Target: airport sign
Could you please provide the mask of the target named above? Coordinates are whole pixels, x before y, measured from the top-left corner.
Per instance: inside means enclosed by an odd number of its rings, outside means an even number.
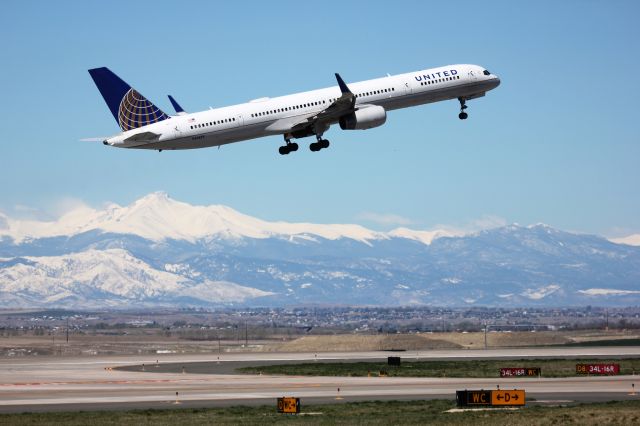
[[[456,391],[456,397],[458,401],[458,405],[470,406],[471,405],[491,405],[491,391],[487,390],[467,390],[463,391]]]
[[[292,414],[296,414],[300,413],[300,399],[296,397],[282,397],[277,399],[277,409],[278,413]]]
[[[532,368],[500,368],[500,377],[539,377],[541,374],[541,368],[537,367]]]
[[[521,406],[525,405],[525,390],[492,390],[491,393],[491,405],[496,406]]]
[[[609,363],[607,364],[576,364],[576,373],[579,374],[609,375],[616,375],[620,374],[620,365],[616,363]]]
[[[524,406],[526,401],[525,390],[470,390],[456,391],[456,400],[458,406]]]
[[[388,357],[387,361],[389,366],[400,366],[401,364],[401,357]]]

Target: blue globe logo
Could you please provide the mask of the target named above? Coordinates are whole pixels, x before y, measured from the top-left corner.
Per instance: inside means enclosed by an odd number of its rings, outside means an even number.
[[[167,119],[168,116],[138,92],[132,88],[124,95],[119,107],[118,121],[122,130],[126,131]]]

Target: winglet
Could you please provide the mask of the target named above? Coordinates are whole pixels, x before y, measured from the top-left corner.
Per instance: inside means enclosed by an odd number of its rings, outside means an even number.
[[[174,109],[178,114],[185,113],[184,109],[179,105],[171,95],[168,95],[168,97]]]
[[[352,93],[341,77],[338,73],[334,73],[341,91],[344,94],[352,94]]]

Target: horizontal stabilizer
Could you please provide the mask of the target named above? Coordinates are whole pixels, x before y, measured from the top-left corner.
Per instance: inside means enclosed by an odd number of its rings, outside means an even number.
[[[102,142],[110,137],[92,137],[90,138],[83,138],[78,141],[85,142]]]
[[[157,140],[160,136],[161,135],[151,132],[142,132],[131,136],[125,139],[124,142],[134,142],[149,141],[153,141]]]

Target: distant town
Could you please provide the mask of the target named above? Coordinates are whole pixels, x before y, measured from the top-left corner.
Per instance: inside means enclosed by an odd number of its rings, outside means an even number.
[[[199,309],[122,311],[79,311],[57,310],[24,311],[18,310],[0,311],[0,335],[5,336],[25,334],[44,335],[68,330],[77,334],[126,333],[127,329],[158,329],[167,334],[189,335],[193,338],[200,334],[203,339],[221,338],[230,339],[247,334],[250,328],[252,336],[262,338],[278,334],[294,335],[360,333],[365,334],[388,333],[435,333],[442,332],[513,331],[540,331],[602,329],[640,329],[640,307],[608,308],[586,306],[582,307],[552,308],[521,308],[507,309],[482,307],[464,308],[402,307],[316,307]]]

